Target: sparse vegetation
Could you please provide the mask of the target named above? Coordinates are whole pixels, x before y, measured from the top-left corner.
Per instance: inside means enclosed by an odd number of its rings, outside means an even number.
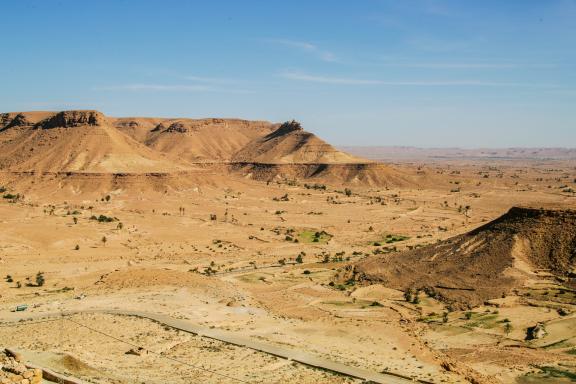
[[[45,284],[45,280],[44,275],[42,272],[38,272],[35,278],[36,286],[41,287]]]
[[[94,215],[90,217],[90,220],[98,221],[100,223],[107,223],[111,222],[118,221],[118,219],[113,217],[109,217],[101,214],[102,215],[96,216]]]
[[[308,243],[317,243],[324,244],[328,242],[333,236],[324,231],[319,231],[305,230],[298,233],[298,238],[301,242]]]

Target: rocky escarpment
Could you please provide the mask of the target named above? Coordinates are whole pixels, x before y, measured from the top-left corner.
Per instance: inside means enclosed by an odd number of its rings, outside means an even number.
[[[18,127],[29,126],[33,125],[25,116],[25,115],[21,113],[15,114],[17,115],[12,115],[8,113],[3,113],[5,114],[0,114],[0,130],[8,129],[14,127]]]
[[[278,129],[267,136],[269,138],[273,138],[278,136],[282,136],[288,134],[292,132],[303,132],[304,130],[299,122],[292,120],[293,121],[289,121],[282,123]]]
[[[411,185],[411,182],[402,175],[386,165],[377,163],[338,164],[316,163],[288,164],[272,164],[252,162],[237,162],[230,164],[229,168],[231,172],[241,175],[246,178],[262,181],[287,180],[309,180],[320,183],[329,184],[363,185],[368,186],[394,186]]]
[[[42,129],[63,128],[82,126],[95,126],[104,124],[106,120],[104,115],[97,111],[87,110],[85,111],[66,111],[60,112],[38,123],[37,126]]]

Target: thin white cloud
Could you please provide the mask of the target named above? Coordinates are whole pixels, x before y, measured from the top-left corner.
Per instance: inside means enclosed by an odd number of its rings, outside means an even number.
[[[510,63],[475,63],[455,62],[453,63],[445,62],[443,63],[386,63],[383,65],[388,66],[414,68],[442,69],[515,69],[520,67],[519,65]]]
[[[310,75],[301,73],[289,72],[281,73],[281,77],[292,80],[296,80],[310,82],[322,83],[331,84],[354,85],[378,85],[383,83],[379,80],[361,79],[349,78],[331,77],[315,75]]]
[[[333,62],[337,61],[336,55],[331,52],[327,50],[322,49],[316,45],[309,42],[299,41],[287,39],[265,39],[264,41],[271,44],[283,46],[292,48],[311,54],[324,61],[329,62]]]
[[[199,76],[185,76],[184,79],[187,80],[199,83],[210,84],[232,84],[237,83],[237,81],[233,79],[221,78],[207,77]]]
[[[103,86],[99,87],[95,87],[94,90],[103,91],[209,91],[211,87],[200,85],[174,85],[152,84],[125,84],[123,85]]]
[[[559,67],[555,64],[527,64],[523,63],[521,64],[510,62],[418,62],[396,61],[385,59],[382,64],[382,66],[389,67],[411,68],[434,69],[492,69],[496,70],[501,69],[516,69],[520,68],[541,69],[549,69]]]
[[[497,87],[536,87],[553,88],[558,86],[547,84],[518,83],[508,82],[496,82],[477,80],[458,80],[406,81],[387,81],[376,79],[365,79],[353,78],[333,77],[318,75],[314,75],[292,72],[284,72],[280,76],[287,79],[309,82],[338,85],[356,85],[409,86],[474,86]]]
[[[179,84],[177,85],[155,84],[125,84],[121,85],[105,86],[94,87],[93,90],[98,91],[141,91],[174,92],[211,92],[234,93],[251,93],[251,91],[239,89],[216,88],[208,85],[183,85]]]

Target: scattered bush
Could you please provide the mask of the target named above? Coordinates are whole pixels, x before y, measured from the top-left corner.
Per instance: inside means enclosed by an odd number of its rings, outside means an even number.
[[[99,215],[98,217],[94,215],[90,217],[90,220],[94,220],[100,222],[100,223],[107,222],[105,223],[116,221],[119,219],[113,217],[109,217],[104,215]]]
[[[45,280],[44,276],[42,272],[38,272],[35,279],[36,283],[36,286],[40,287],[44,285],[45,281]]]
[[[295,261],[300,264],[303,263],[303,254],[302,252],[296,257]]]
[[[15,201],[20,199],[20,194],[16,194],[16,195],[9,193],[5,194],[3,196],[4,199],[11,200]]]

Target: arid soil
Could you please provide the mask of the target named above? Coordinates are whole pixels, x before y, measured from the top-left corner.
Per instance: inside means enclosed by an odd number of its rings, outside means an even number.
[[[16,347],[31,361],[94,383],[236,382],[265,383],[352,383],[360,380],[332,373],[243,347],[187,333],[145,319],[90,311],[120,309],[160,313],[264,343],[310,353],[329,360],[377,372],[390,372],[433,383],[568,383],[576,373],[576,298],[571,284],[574,248],[569,210],[575,209],[575,163],[565,160],[467,161],[404,163],[393,166],[368,162],[353,163],[324,160],[317,164],[256,161],[232,164],[235,156],[280,128],[263,123],[235,122],[253,133],[230,144],[217,162],[196,150],[184,161],[174,161],[169,146],[184,160],[187,145],[148,140],[177,122],[163,119],[112,119],[95,114],[56,117],[48,112],[5,117],[6,127],[0,133],[0,147],[12,149],[12,157],[2,153],[0,216],[0,347]],[[428,295],[418,287],[453,284],[453,271],[464,274],[467,291]],[[528,226],[539,218],[508,213],[512,207],[546,208],[544,212],[563,211],[560,221],[545,213],[546,225]],[[355,266],[387,277],[378,282],[341,278]],[[392,266],[412,271],[412,296],[407,302],[404,284],[391,271]],[[418,255],[428,255],[426,246],[444,250],[430,268]],[[204,129],[196,120],[172,127],[172,134]],[[468,269],[483,252],[489,257],[487,270]],[[543,260],[533,250],[537,233],[546,239]],[[107,134],[111,141],[104,153],[94,136]],[[470,247],[475,235],[484,242],[477,255]],[[321,179],[310,173],[311,165],[326,173]],[[442,248],[448,238],[463,247]],[[95,140],[90,152],[76,146]],[[67,146],[60,131],[66,132],[75,144]],[[70,311],[77,313],[64,320],[57,316]],[[514,222],[495,220],[513,214]],[[37,140],[30,152],[25,140]],[[126,169],[110,173],[108,165]],[[15,312],[16,306],[26,304],[27,310]],[[342,176],[330,173],[340,165]],[[286,165],[290,172],[272,169]],[[440,283],[431,284],[439,271]],[[502,260],[493,250],[502,248]],[[399,262],[387,266],[388,257]]]

